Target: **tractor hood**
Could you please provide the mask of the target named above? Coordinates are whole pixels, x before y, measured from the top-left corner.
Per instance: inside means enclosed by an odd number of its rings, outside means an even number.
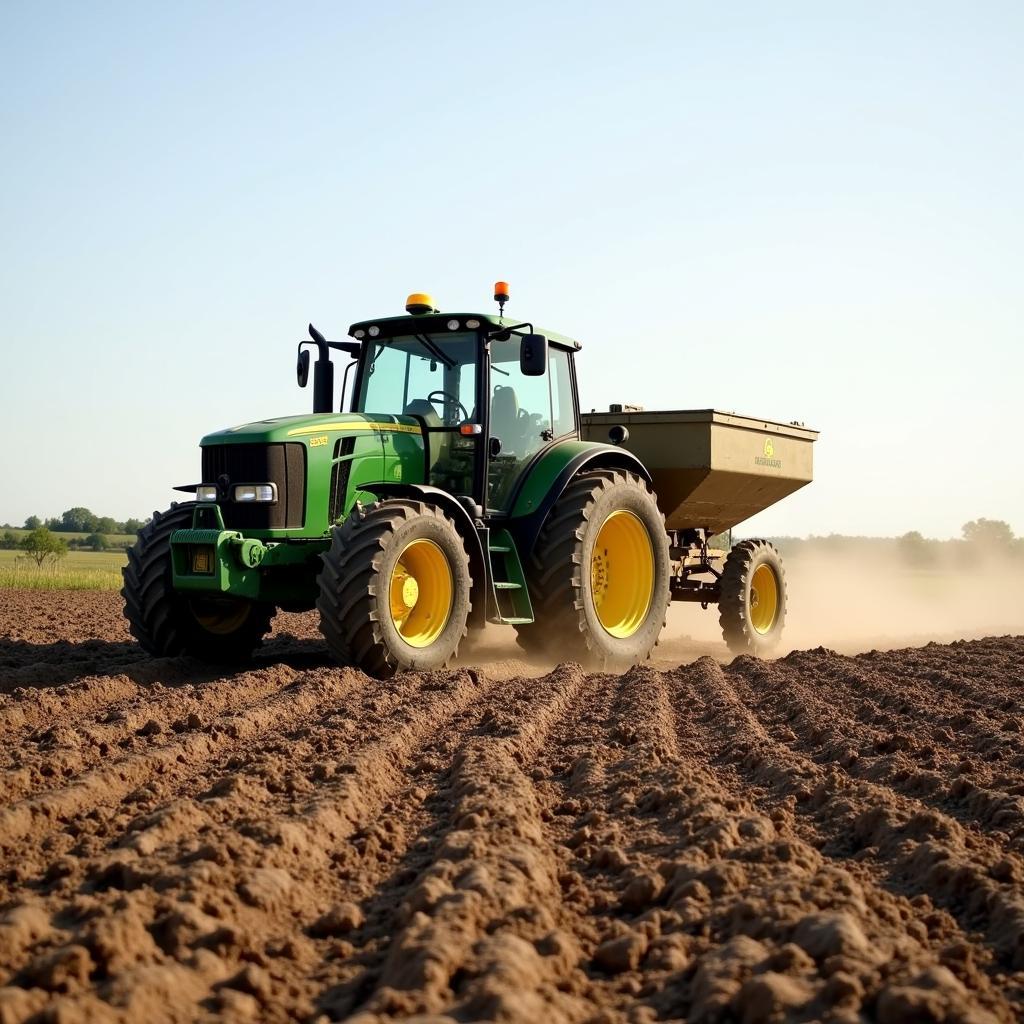
[[[309,443],[313,437],[317,439],[347,434],[384,433],[421,433],[421,426],[414,417],[364,413],[330,414],[325,413],[284,417],[257,421],[211,433],[203,437],[200,443],[202,447],[213,445],[265,443],[276,443],[293,441]]]
[[[263,540],[318,538],[326,537],[332,525],[344,519],[356,501],[374,502],[373,486],[380,483],[422,483],[425,475],[425,437],[420,423],[412,415],[310,414],[257,421],[208,434],[201,441],[202,459],[201,480],[204,485],[216,484],[224,528]],[[273,498],[238,498],[235,494],[239,487],[265,484],[277,488]],[[197,485],[181,490],[199,490]]]

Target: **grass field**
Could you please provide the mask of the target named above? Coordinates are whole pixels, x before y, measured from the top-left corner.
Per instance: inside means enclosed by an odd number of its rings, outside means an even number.
[[[58,590],[119,590],[122,584],[121,569],[126,562],[126,553],[122,551],[103,552],[71,551],[55,565],[47,564],[40,568],[20,551],[0,550],[0,588],[16,588]]]

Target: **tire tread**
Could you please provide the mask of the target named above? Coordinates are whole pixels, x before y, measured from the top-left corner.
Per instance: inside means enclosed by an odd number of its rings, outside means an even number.
[[[778,573],[781,595],[781,606],[777,623],[772,632],[772,637],[777,639],[785,622],[786,610],[786,594],[785,573],[777,549],[769,541],[761,539],[748,539],[735,544],[727,556],[720,582],[719,621],[725,641],[733,654],[754,654],[762,652],[771,646],[770,642],[761,640],[749,621],[746,594],[749,578],[756,559],[764,552],[769,552],[774,556],[773,561]]]
[[[378,678],[388,678],[400,669],[400,664],[388,645],[381,625],[377,578],[389,542],[397,529],[419,515],[443,520],[455,531],[452,521],[437,507],[424,502],[401,498],[377,502],[365,508],[358,504],[343,523],[333,529],[330,549],[322,555],[322,568],[317,578],[319,591],[317,602],[321,632],[333,656],[343,664],[351,664]],[[465,623],[454,649],[444,661],[445,667],[457,657],[458,647],[469,629]],[[469,560],[463,551],[468,572]]]

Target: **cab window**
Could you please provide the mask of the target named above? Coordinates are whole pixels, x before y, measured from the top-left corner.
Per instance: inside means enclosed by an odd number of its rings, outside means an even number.
[[[477,362],[478,338],[475,333],[447,333],[430,335],[401,336],[377,342],[365,368],[355,412],[418,416],[426,426],[427,466],[426,482],[457,495],[474,495],[476,490],[477,453],[480,437],[459,435],[458,426],[476,417]]]
[[[521,373],[519,362],[520,338],[514,334],[508,342],[494,342],[491,347],[490,410],[490,434],[500,442],[499,454],[489,460],[488,485],[488,507],[506,511],[517,480],[537,452],[555,438],[575,431],[569,352],[550,347],[548,374],[530,378]]]
[[[554,434],[556,438],[572,433],[576,430],[576,422],[574,406],[569,352],[552,346],[549,350],[549,368],[553,409],[552,417]]]
[[[472,416],[476,390],[477,342],[475,333],[462,334],[405,336],[382,340],[376,344],[364,373],[355,410],[370,413],[423,416],[429,427],[454,427]]]

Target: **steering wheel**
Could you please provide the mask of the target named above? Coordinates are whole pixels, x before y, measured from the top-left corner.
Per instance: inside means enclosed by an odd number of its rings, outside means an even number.
[[[469,414],[464,405],[460,402],[458,398],[442,389],[438,389],[431,392],[426,396],[426,400],[432,403],[439,402],[443,400],[456,406],[461,414],[464,421],[468,421],[470,418]],[[439,395],[440,398],[434,397]]]

